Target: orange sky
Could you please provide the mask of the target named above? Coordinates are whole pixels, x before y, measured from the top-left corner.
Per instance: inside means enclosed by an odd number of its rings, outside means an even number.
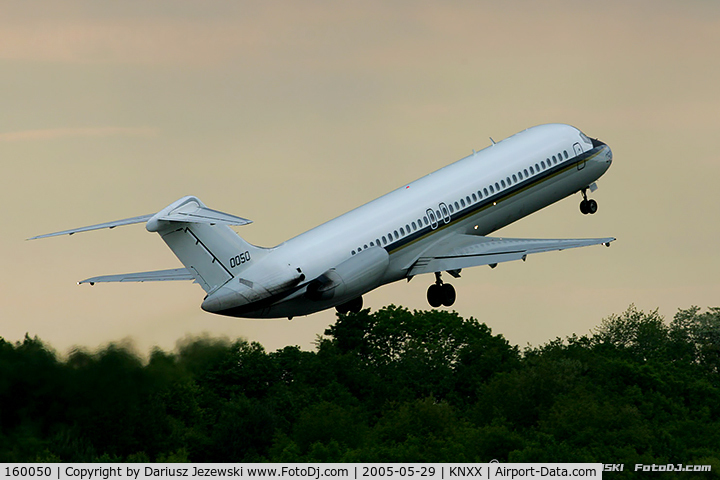
[[[77,345],[93,348],[113,340],[131,339],[143,354],[155,345],[171,349],[180,337],[205,333],[261,341],[269,350],[296,343],[307,349],[335,316],[329,312],[288,320],[257,321],[218,317],[199,310],[204,291],[188,282],[79,286],[74,282],[95,275],[180,267],[161,240],[138,225],[28,243],[24,239],[38,234],[158,211],[182,195],[195,194],[212,208],[249,218],[255,222],[238,230],[248,241],[265,246],[276,244],[483,147],[529,126],[551,122],[570,123],[611,145],[616,161],[598,185],[599,214],[584,217],[578,210],[579,196],[564,200],[501,231],[502,235],[528,237],[618,237],[612,248],[590,248],[533,256],[527,261],[465,270],[456,285],[458,313],[480,319],[514,343],[537,345],[557,337],[586,333],[609,314],[621,312],[631,303],[672,316],[678,307],[719,305],[719,162],[713,146],[720,127],[720,5],[707,1],[571,2],[322,2],[170,2],[6,2],[0,10],[0,190],[5,207],[0,302],[0,336],[15,341],[27,333],[41,337],[62,353]],[[430,275],[378,289],[364,298],[373,310],[390,303],[424,310]]]

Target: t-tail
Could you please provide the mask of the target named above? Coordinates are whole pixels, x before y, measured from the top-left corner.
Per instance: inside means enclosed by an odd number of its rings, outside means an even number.
[[[253,222],[247,219],[210,209],[195,196],[186,196],[172,203],[157,213],[135,217],[33,237],[32,239],[61,235],[146,222],[146,229],[151,232],[157,232],[186,268],[95,277],[84,280],[78,283],[117,282],[133,282],[194,279],[210,295],[244,270],[252,260],[256,261],[265,256],[271,250],[255,246],[247,242],[231,229],[228,225],[246,225]]]
[[[197,197],[187,196],[174,202],[150,218],[145,227],[150,232],[157,232],[190,273],[206,292],[212,293],[242,271],[249,263],[251,259],[258,260],[267,253],[268,249],[255,246],[247,242],[227,225],[243,225],[251,223],[249,220],[209,209]]]

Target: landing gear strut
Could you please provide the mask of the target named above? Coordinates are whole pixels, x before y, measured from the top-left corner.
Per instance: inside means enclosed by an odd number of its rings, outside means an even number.
[[[357,313],[362,309],[363,303],[362,297],[361,296],[342,304],[335,307],[338,313],[347,314],[348,312]]]
[[[442,305],[449,307],[454,304],[456,297],[456,293],[454,288],[451,284],[443,283],[440,272],[435,272],[437,282],[429,287],[427,293],[427,300],[432,307],[436,308]]]
[[[593,214],[597,212],[598,206],[596,201],[592,199],[588,200],[587,195],[587,188],[583,188],[581,191],[583,198],[580,204],[580,211],[584,214]]]

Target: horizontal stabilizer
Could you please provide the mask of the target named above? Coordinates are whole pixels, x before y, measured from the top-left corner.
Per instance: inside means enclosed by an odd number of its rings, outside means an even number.
[[[208,208],[195,197],[184,197],[157,213],[138,216],[89,226],[36,236],[28,239],[29,240],[62,235],[71,235],[76,233],[107,228],[111,229],[120,226],[148,222],[148,231],[156,231],[159,221],[208,224],[213,225],[233,225],[240,226],[252,223],[252,221],[247,219]]]
[[[241,226],[252,223],[252,221],[244,218],[221,212],[193,203],[188,203],[164,215],[156,217],[159,220],[192,223],[219,224]]]
[[[88,283],[92,285],[95,283],[110,282],[135,282],[158,281],[168,281],[195,280],[194,276],[185,268],[178,268],[166,270],[143,272],[113,275],[99,276],[86,279],[77,283],[79,284]]]
[[[140,216],[109,222],[83,227],[63,231],[31,237],[27,240],[32,240],[42,238],[63,235],[71,235],[76,233],[107,228],[111,229],[120,226],[141,223],[148,221],[155,214],[149,214]]]
[[[455,270],[483,265],[491,265],[503,262],[523,259],[529,254],[562,250],[587,246],[604,244],[608,246],[615,238],[610,237],[602,238],[576,239],[538,239],[498,238],[459,234],[443,240],[426,251],[409,267],[408,276],[413,276],[419,274]]]

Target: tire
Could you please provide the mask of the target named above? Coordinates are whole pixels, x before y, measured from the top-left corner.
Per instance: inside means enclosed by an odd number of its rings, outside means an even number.
[[[432,284],[428,289],[427,294],[427,300],[431,307],[436,308],[442,305],[442,295],[441,286],[436,284]]]
[[[447,307],[449,307],[453,305],[456,299],[456,292],[454,288],[451,284],[446,283],[441,286],[441,291],[442,297],[442,304]]]
[[[597,212],[598,206],[596,201],[594,200],[589,200],[587,205],[587,209],[589,214],[594,214]]]
[[[348,310],[353,313],[357,313],[361,311],[363,306],[363,300],[361,296],[354,299],[347,303],[348,307]]]
[[[587,201],[583,200],[582,200],[580,204],[580,210],[582,214],[587,215],[589,212],[589,206]]]
[[[363,301],[362,297],[358,297],[354,299],[347,302],[343,304],[338,305],[334,308],[341,314],[353,313],[357,313],[361,310],[363,305]]]

